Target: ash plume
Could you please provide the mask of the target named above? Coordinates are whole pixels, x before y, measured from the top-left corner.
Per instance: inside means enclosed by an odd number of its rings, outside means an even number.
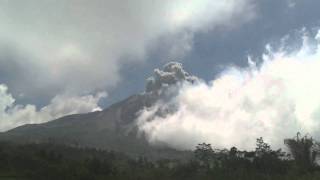
[[[318,82],[320,75],[320,47],[319,42],[320,32],[314,38],[304,34],[302,38],[302,46],[298,50],[287,52],[285,47],[274,50],[268,45],[266,49],[266,53],[262,55],[263,62],[257,66],[249,57],[248,68],[230,67],[221,73],[219,77],[209,82],[199,81],[195,83],[186,83],[182,81],[178,87],[165,101],[161,99],[152,106],[141,111],[137,120],[138,127],[146,136],[151,144],[162,144],[179,149],[193,149],[198,143],[207,142],[218,148],[229,148],[233,146],[243,149],[254,149],[255,138],[263,136],[268,143],[275,148],[283,147],[283,138],[292,137],[296,132],[309,133],[316,138],[319,138],[320,126],[320,86]],[[182,74],[186,74],[182,69],[182,65],[173,65],[179,70],[169,73],[156,70],[156,78],[148,81],[147,92],[163,86],[161,82],[169,84]],[[182,75],[180,79],[187,79]]]

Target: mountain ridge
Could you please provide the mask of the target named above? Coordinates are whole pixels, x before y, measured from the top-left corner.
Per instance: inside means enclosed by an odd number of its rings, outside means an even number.
[[[179,157],[177,150],[169,148],[164,145],[158,146],[150,145],[146,137],[139,130],[136,121],[139,111],[151,106],[159,100],[163,94],[163,89],[182,81],[192,81],[195,79],[184,71],[181,64],[172,62],[165,65],[163,70],[156,69],[154,75],[147,80],[146,92],[129,96],[128,98],[113,104],[101,111],[79,114],[68,115],[42,124],[28,124],[10,130],[0,135],[0,140],[9,141],[13,141],[19,143],[38,143],[50,141],[84,147],[88,147],[122,152],[134,155],[144,155],[152,158],[163,157]]]

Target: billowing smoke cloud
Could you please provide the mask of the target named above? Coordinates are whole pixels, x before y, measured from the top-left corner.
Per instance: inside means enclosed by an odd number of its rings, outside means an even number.
[[[178,84],[180,82],[188,82],[193,83],[199,80],[198,79],[198,78],[189,74],[189,73],[184,70],[181,63],[171,62],[164,65],[163,70],[157,69],[154,70],[154,72],[153,76],[152,76],[147,79],[146,88],[146,92],[149,93],[162,93],[159,91],[161,91],[166,88],[169,88],[170,86]]]
[[[146,53],[146,48],[160,37],[173,34],[186,33],[186,40],[177,40],[177,45],[173,45],[172,54],[180,54],[189,50],[193,32],[204,30],[218,26],[232,26],[251,19],[254,15],[253,6],[250,0],[230,0],[226,1],[214,0],[137,0],[133,1],[121,0],[69,0],[59,1],[45,0],[13,1],[0,0],[0,19],[1,23],[0,34],[0,74],[4,83],[9,86],[14,95],[22,94],[39,98],[40,94],[53,95],[65,91],[81,94],[94,92],[115,86],[120,81],[119,69],[123,63],[127,63],[133,60],[143,60]],[[34,85],[25,87],[26,83]],[[177,35],[171,37],[182,37]]]
[[[119,71],[123,64],[144,60],[147,54],[147,49],[159,39],[170,36],[176,39],[171,38],[170,55],[175,56],[181,56],[192,48],[193,33],[219,26],[232,26],[250,20],[254,15],[253,5],[250,0],[230,0],[221,2],[220,0],[137,0],[133,1],[123,0],[65,0],[61,1],[47,0],[31,0],[25,1],[9,0],[0,0],[0,83],[5,84],[9,87],[14,99],[6,92],[6,88],[2,85],[1,97],[0,121],[1,119],[0,130],[5,130],[23,124],[44,122],[66,114],[90,111],[98,107],[97,103],[101,96],[81,96],[85,94],[94,94],[101,91],[107,91],[111,88],[116,86],[121,79]],[[14,100],[24,103],[30,101],[39,106],[47,103],[51,97],[55,97],[45,107],[39,108],[34,105],[19,106],[14,104]],[[71,97],[63,94],[74,94]]]
[[[320,138],[320,86],[319,82],[320,72],[320,32],[315,39],[303,36],[303,44],[301,48],[293,52],[286,52],[285,47],[275,51],[267,45],[267,53],[263,55],[263,62],[258,67],[249,57],[249,67],[244,69],[235,67],[229,68],[218,77],[209,83],[199,81],[195,84],[185,83],[174,96],[167,102],[160,101],[153,106],[142,111],[137,121],[140,129],[152,144],[163,144],[180,149],[193,149],[198,143],[207,142],[218,148],[229,148],[233,146],[243,149],[252,149],[255,145],[255,139],[262,136],[275,148],[282,147],[284,138],[292,137],[298,132],[309,133],[316,138]]]
[[[36,106],[28,104],[29,105],[23,105],[15,104],[15,100],[9,92],[7,86],[3,84],[0,84],[0,132],[5,131],[18,126],[26,124],[33,124],[46,122],[66,115],[78,113],[82,113],[102,110],[98,105],[99,99],[106,97],[106,93],[99,93],[94,96],[90,95],[84,96],[75,96],[61,95],[57,96],[52,99],[50,104],[40,109],[37,109]]]

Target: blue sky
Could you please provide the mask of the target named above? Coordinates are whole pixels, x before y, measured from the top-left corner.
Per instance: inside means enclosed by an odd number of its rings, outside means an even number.
[[[275,47],[280,40],[287,35],[296,43],[299,41],[300,35],[296,36],[301,29],[305,28],[311,31],[316,31],[320,24],[320,13],[318,9],[320,2],[316,0],[297,1],[275,0],[264,0],[260,1],[255,1],[256,9],[257,13],[255,19],[231,29],[225,28],[216,29],[203,32],[196,32],[193,36],[193,40],[192,49],[182,57],[173,59],[167,56],[166,48],[161,47],[165,44],[160,44],[149,51],[150,54],[145,63],[135,65],[127,64],[121,68],[123,76],[128,81],[123,81],[115,88],[114,93],[110,92],[111,98],[107,104],[124,98],[131,94],[144,90],[145,80],[152,73],[153,69],[158,68],[164,65],[166,61],[177,61],[181,62],[187,71],[207,81],[211,80],[220,72],[230,65],[234,65],[244,67],[248,65],[247,57],[250,55],[260,58],[267,44],[273,44]]]
[[[146,0],[130,1],[70,0],[57,2],[53,0],[32,0],[28,1],[8,0],[0,0],[0,20],[1,24],[0,37],[0,83],[3,88],[0,101],[0,119],[5,122],[12,121],[5,129],[26,123],[35,123],[44,122],[71,113],[81,113],[104,108],[113,103],[144,90],[145,81],[152,73],[154,69],[162,66],[169,61],[177,61],[182,63],[187,71],[207,81],[213,80],[217,75],[230,66],[248,67],[247,57],[252,56],[256,62],[260,60],[267,44],[278,45],[281,39],[289,35],[294,47],[299,41],[300,32],[303,28],[311,34],[316,34],[320,23],[320,1],[316,0],[230,0],[222,1],[198,0],[152,1]],[[11,109],[21,109],[25,114],[11,119],[19,111]],[[23,118],[28,119],[25,123]],[[69,107],[78,104],[73,108]]]

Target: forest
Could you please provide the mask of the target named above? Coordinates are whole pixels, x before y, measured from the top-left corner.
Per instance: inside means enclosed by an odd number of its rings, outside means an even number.
[[[46,143],[15,144],[10,142],[0,142],[0,180],[21,180],[25,179],[54,180],[102,180],[106,179],[119,180],[158,180],[194,180],[192,179],[242,180],[316,180],[320,179],[320,168],[317,162],[317,156],[319,153],[319,143],[309,136],[302,136],[298,133],[296,137],[283,140],[288,150],[286,152],[280,149],[274,150],[260,137],[256,141],[256,147],[254,151],[241,151],[234,147],[227,149],[216,149],[209,144],[203,143],[197,145],[194,151],[190,152],[190,157],[185,159],[166,159],[150,160],[145,157],[134,157],[121,153],[97,149],[81,147],[74,147],[66,144]]]

